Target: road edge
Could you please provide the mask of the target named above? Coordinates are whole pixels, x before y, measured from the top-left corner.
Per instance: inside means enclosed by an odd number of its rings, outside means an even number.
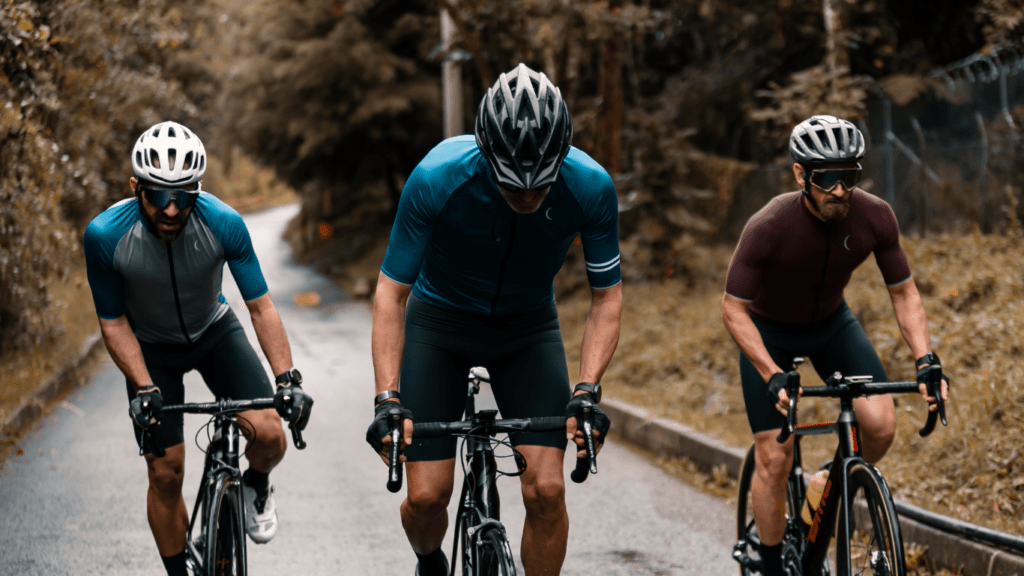
[[[10,443],[16,443],[23,433],[40,418],[45,415],[43,411],[47,405],[62,394],[71,390],[78,384],[74,375],[77,369],[82,367],[93,352],[102,349],[103,343],[100,332],[96,332],[87,338],[80,348],[78,355],[56,371],[33,392],[25,397],[10,415],[0,422],[0,447]]]
[[[688,458],[702,471],[708,472],[725,465],[731,478],[738,478],[746,451],[726,444],[715,438],[695,430],[679,422],[655,416],[650,411],[613,399],[605,399],[600,405],[613,422],[612,435],[655,453]],[[976,576],[1024,576],[1024,557],[990,546],[956,537],[901,515],[900,523],[905,544],[909,542],[928,547],[924,554],[930,566],[955,571],[969,569],[966,573]]]

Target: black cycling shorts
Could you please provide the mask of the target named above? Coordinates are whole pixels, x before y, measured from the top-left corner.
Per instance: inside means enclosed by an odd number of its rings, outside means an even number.
[[[411,294],[408,302],[405,323],[405,343],[400,376],[401,404],[411,410],[415,422],[457,421],[463,417],[468,389],[467,377],[470,367],[479,366],[487,367],[491,380],[491,387],[502,418],[515,418],[562,415],[571,396],[564,348],[554,303],[536,312],[494,317],[440,308],[426,303]],[[403,452],[409,461],[434,461],[452,459],[456,456],[457,439],[453,437],[420,439],[414,437],[412,445]],[[510,434],[513,445],[550,446],[565,449],[568,440],[563,430],[554,432]]]
[[[230,309],[224,316],[212,324],[199,339],[191,344],[157,344],[139,341],[147,369],[155,385],[160,388],[164,405],[180,404],[185,401],[183,375],[194,369],[199,371],[211,392],[219,399],[247,400],[272,397],[274,393],[267,374],[235,314]],[[153,431],[154,438],[164,449],[184,442],[183,413],[165,415]],[[143,431],[133,424],[137,442],[142,446]],[[134,386],[126,381],[129,400],[137,395]],[[152,451],[148,444],[143,448],[147,454]]]
[[[766,349],[776,364],[783,370],[791,369],[793,357],[808,357],[819,376],[824,380],[834,372],[839,371],[846,376],[871,375],[874,382],[888,382],[883,365],[862,327],[844,300],[837,311],[824,320],[804,325],[792,325],[773,322],[751,315],[752,320],[760,333]],[[747,414],[752,432],[781,429],[786,418],[769,402],[767,385],[751,362],[740,351],[740,371]]]

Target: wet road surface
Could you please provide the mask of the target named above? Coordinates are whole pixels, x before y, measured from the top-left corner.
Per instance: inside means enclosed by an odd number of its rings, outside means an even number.
[[[301,452],[291,445],[283,463],[271,473],[280,521],[278,536],[266,546],[249,545],[250,575],[412,575],[416,560],[403,534],[397,509],[403,497],[385,490],[386,468],[364,442],[365,430],[372,416],[373,375],[370,353],[371,314],[365,302],[353,302],[327,279],[293,262],[279,235],[298,207],[290,206],[246,217],[261,264],[290,339],[294,361],[316,403],[305,437],[309,447]],[[99,373],[37,425],[20,443],[21,455],[12,454],[0,466],[0,575],[159,575],[164,573],[145,517],[146,471],[130,430],[123,376],[108,359]],[[581,485],[567,481],[567,502],[571,523],[567,556],[562,573],[567,576],[710,575],[732,573],[737,569],[729,556],[733,538],[733,511],[723,502],[687,487],[635,453],[611,441],[599,456],[600,473]],[[524,513],[517,478],[499,479],[503,518],[518,559]],[[202,469],[202,454],[191,439],[206,421],[202,416],[185,415],[186,457],[185,496],[190,512]],[[224,293],[259,351],[253,330],[229,271],[225,273]],[[187,402],[213,399],[196,372],[185,375]],[[447,555],[451,550],[451,527],[443,545]],[[477,407],[494,406],[485,396]],[[566,477],[573,462],[566,458]]]

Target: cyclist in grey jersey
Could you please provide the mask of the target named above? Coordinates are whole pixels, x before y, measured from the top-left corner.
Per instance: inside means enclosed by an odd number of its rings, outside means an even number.
[[[303,428],[313,401],[300,389],[301,378],[293,367],[287,337],[264,280],[244,224],[236,212],[198,188],[206,166],[205,150],[197,136],[180,124],[165,121],[146,130],[138,139],[132,153],[133,176],[128,182],[134,198],[119,202],[96,217],[87,228],[83,241],[89,280],[106,348],[124,374],[136,436],[146,455],[150,483],[146,509],[157,546],[169,576],[186,575],[184,546],[188,518],[181,492],[184,454],[181,414],[157,419],[161,404],[184,402],[183,374],[196,368],[217,397],[250,399],[274,396],[266,374],[220,290],[224,263],[228,263],[238,284],[267,359],[278,378],[279,391],[275,399],[278,410],[247,411],[240,414],[249,444],[245,453],[250,465],[243,479],[248,534],[255,542],[266,542],[276,534],[277,518],[268,473],[283,457],[287,442],[278,414]],[[142,434],[147,429],[167,453],[157,459]],[[295,403],[286,406],[283,400],[286,387]]]

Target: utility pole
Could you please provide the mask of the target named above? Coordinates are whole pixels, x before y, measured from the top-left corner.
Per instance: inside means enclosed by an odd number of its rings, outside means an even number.
[[[444,139],[463,134],[463,106],[461,72],[461,64],[452,58],[451,49],[456,32],[455,25],[447,9],[441,8],[441,31],[443,51],[446,55],[442,67],[443,124]],[[455,0],[451,0],[451,4],[455,5]]]

